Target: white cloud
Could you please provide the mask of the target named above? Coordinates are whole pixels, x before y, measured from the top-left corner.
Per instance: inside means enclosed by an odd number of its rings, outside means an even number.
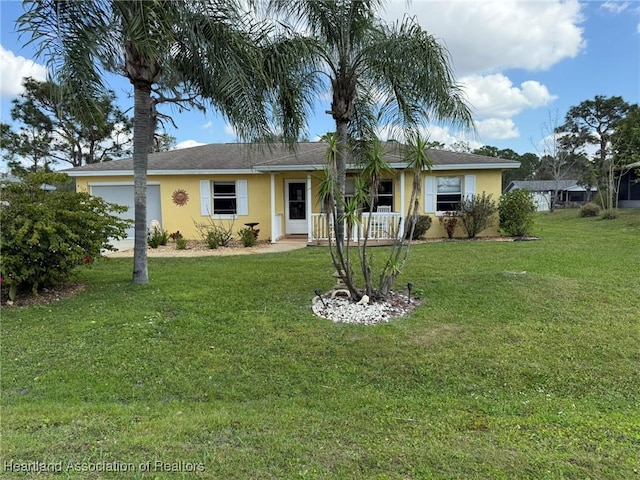
[[[518,114],[526,108],[536,108],[548,105],[558,97],[549,93],[547,87],[536,81],[529,80],[522,83],[519,88],[513,85],[510,79],[502,74],[485,75],[473,75],[459,79],[464,88],[469,102],[476,116],[480,118],[494,117],[505,119]]]
[[[630,3],[626,1],[622,2],[618,1],[605,1],[600,7],[609,11],[614,14],[621,13],[629,7]]]
[[[494,72],[510,68],[520,68],[528,70],[546,70],[562,60],[575,57],[586,45],[583,35],[581,6],[578,0],[523,1],[515,0],[469,1],[413,1],[395,0],[387,6],[383,16],[387,21],[398,20],[406,12],[415,16],[422,27],[445,44],[451,54],[454,67],[458,75],[464,75]]]
[[[199,142],[194,140],[187,140],[180,142],[175,145],[174,150],[178,149],[182,149],[206,145],[206,143]]]
[[[37,80],[42,81],[46,80],[46,68],[42,65],[36,63],[21,56],[17,56],[11,51],[7,50],[0,44],[0,96],[5,97],[15,96],[21,94],[24,90],[22,84],[23,78],[30,76]]]
[[[480,138],[486,141],[490,139],[495,140],[500,140],[519,137],[519,132],[513,120],[509,119],[490,118],[476,122],[476,125]]]
[[[235,129],[232,125],[226,124],[224,128],[224,133],[228,136],[237,137],[237,133]]]
[[[213,124],[213,123],[210,119],[208,122],[201,126],[203,130],[208,130],[212,128]]]
[[[423,138],[430,142],[440,142],[444,144],[446,148],[452,147],[455,143],[460,142],[468,144],[471,150],[481,147],[483,144],[472,137],[472,132],[466,133],[458,131],[451,131],[450,128],[439,125],[431,124],[431,125],[419,127],[419,132]],[[382,140],[388,140],[392,138],[397,141],[401,142],[405,141],[402,132],[396,131],[391,135],[392,129],[388,125],[377,129],[377,136]],[[318,142],[319,139],[313,140]]]

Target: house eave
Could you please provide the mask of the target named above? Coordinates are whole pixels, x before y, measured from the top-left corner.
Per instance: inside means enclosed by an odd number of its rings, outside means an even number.
[[[317,171],[322,170],[326,167],[323,165],[258,165],[254,167],[255,171],[260,173],[281,172],[287,172],[310,171]]]
[[[453,164],[449,165],[443,164],[433,165],[431,169],[434,171],[453,170],[481,170],[512,169],[516,169],[520,167],[520,162],[510,163],[494,163],[486,164],[482,163],[474,164]]]
[[[239,175],[258,174],[263,173],[252,169],[209,169],[187,170],[182,169],[178,170],[174,169],[170,169],[166,170],[148,170],[147,175],[169,176],[170,175]],[[120,176],[133,176],[133,170],[125,170],[103,171],[97,170],[95,171],[69,171],[65,172],[71,177],[87,177]]]
[[[168,169],[148,170],[147,175],[167,176],[174,175],[251,175],[274,172],[281,172],[320,171],[324,170],[325,165],[318,164],[314,165],[264,165],[246,169]],[[431,171],[468,170],[481,170],[512,169],[519,168],[520,163],[496,163],[486,164],[482,163],[470,164],[444,164],[432,165]],[[104,177],[133,176],[133,170],[69,170],[64,172],[71,177]],[[391,167],[397,170],[406,170],[406,163],[402,162],[389,163]],[[351,164],[346,166],[348,170],[357,170],[361,168],[359,165]]]

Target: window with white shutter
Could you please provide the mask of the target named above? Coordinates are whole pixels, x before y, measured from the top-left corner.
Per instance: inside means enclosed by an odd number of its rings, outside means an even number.
[[[201,215],[205,216],[228,217],[233,217],[237,215],[248,215],[248,195],[247,180],[227,181],[214,181],[202,180],[200,184]]]

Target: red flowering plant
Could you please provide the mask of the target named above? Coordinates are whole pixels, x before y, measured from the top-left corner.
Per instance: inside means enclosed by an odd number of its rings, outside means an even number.
[[[447,211],[442,214],[439,218],[439,222],[445,229],[447,233],[449,239],[453,238],[453,235],[458,222],[457,212],[453,211]]]

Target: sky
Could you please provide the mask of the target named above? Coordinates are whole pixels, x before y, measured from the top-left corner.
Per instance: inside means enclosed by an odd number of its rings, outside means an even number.
[[[640,1],[518,0],[412,0],[388,1],[380,16],[389,23],[395,21],[407,14],[416,17],[421,27],[445,45],[450,53],[456,80],[462,85],[474,115],[476,133],[472,135],[437,125],[426,126],[429,139],[450,145],[457,141],[467,142],[471,148],[487,145],[503,149],[509,148],[521,154],[529,152],[541,154],[542,142],[550,127],[563,120],[569,108],[597,96],[620,96],[629,103],[640,104]],[[26,39],[15,34],[15,21],[22,12],[22,2],[8,0],[0,0],[0,114],[3,122],[10,123],[11,100],[21,93],[21,78],[28,76],[44,80],[46,76],[45,59],[34,57],[34,46],[24,46]],[[213,110],[203,113],[198,110],[180,113],[169,109],[162,112],[172,115],[177,128],[168,125],[167,133],[175,137],[179,148],[211,143],[238,142],[232,128]],[[329,97],[319,98],[308,126],[308,138],[314,140],[336,128],[330,116],[323,112],[329,108]],[[122,110],[132,109],[132,89],[126,78],[110,77],[107,84],[116,93]]]

